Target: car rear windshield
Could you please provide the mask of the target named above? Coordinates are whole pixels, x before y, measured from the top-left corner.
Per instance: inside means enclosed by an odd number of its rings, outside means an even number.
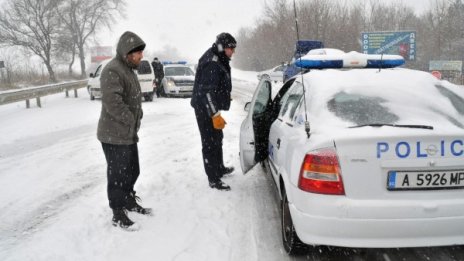
[[[137,69],[138,74],[151,74],[152,72],[151,66],[148,61],[146,61],[142,60]]]
[[[434,114],[449,123],[460,128],[464,128],[464,124],[461,117],[464,116],[464,98],[452,90],[440,85],[434,85],[438,92],[436,99],[442,99],[443,103],[448,103],[447,107],[439,107],[432,104],[428,104],[424,103],[415,105],[411,105],[409,109],[400,109],[406,104],[401,104],[394,99],[386,99],[380,94],[377,96],[373,96],[356,93],[348,93],[344,91],[337,92],[327,103],[327,106],[330,112],[334,113],[340,119],[353,123],[353,125],[378,124],[394,124],[405,123],[405,119],[412,118],[432,125],[437,118],[432,116]],[[421,100],[420,96],[415,97],[410,97],[411,102],[415,100]],[[398,96],[402,95],[399,92]]]
[[[194,74],[192,70],[188,67],[166,67],[165,70],[165,76],[193,76]]]

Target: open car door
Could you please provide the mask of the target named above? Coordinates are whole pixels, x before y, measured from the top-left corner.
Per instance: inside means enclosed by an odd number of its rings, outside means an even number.
[[[270,79],[266,77],[261,80],[253,96],[252,101],[245,105],[245,109],[248,113],[241,126],[240,133],[240,159],[242,171],[245,175],[257,162],[263,161],[267,156],[268,151],[269,120],[270,117],[268,109],[272,105],[271,95],[272,85]]]

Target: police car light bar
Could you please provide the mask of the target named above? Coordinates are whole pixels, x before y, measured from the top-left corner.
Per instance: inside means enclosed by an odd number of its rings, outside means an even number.
[[[185,61],[171,62],[173,61],[163,61],[163,63],[162,61],[163,65],[174,64],[182,64],[184,65],[188,63]]]
[[[347,53],[341,52],[328,52],[325,54],[319,50],[312,50],[315,52],[310,52],[306,55],[295,61],[296,66],[306,69],[317,69],[340,68],[394,68],[402,65],[406,62],[403,57],[398,55],[380,55],[364,54],[354,51]]]

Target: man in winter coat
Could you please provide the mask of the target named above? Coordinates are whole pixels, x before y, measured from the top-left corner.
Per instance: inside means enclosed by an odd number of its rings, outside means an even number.
[[[230,93],[232,89],[230,59],[235,51],[236,41],[233,36],[228,33],[222,33],[217,36],[216,42],[203,55],[199,60],[194,85],[191,105],[194,109],[201,137],[204,168],[207,175],[210,187],[219,190],[230,190],[230,187],[221,181],[222,177],[233,172],[234,167],[224,167],[222,146],[223,134],[223,129],[226,123],[222,117],[220,111],[223,110],[229,110],[231,99]]]
[[[156,93],[157,97],[160,97],[161,85],[162,80],[164,77],[164,71],[163,64],[159,61],[157,57],[156,56],[151,64],[153,68],[155,77],[156,84],[157,88],[156,89]]]
[[[117,55],[104,68],[100,79],[102,95],[102,108],[97,131],[97,139],[101,141],[107,164],[107,189],[109,205],[113,212],[113,225],[128,229],[137,229],[127,215],[127,211],[132,211],[142,214],[151,214],[151,209],[142,207],[136,202],[140,199],[135,195],[134,186],[140,173],[137,143],[139,139],[137,134],[143,114],[141,104],[141,88],[137,76],[134,71],[142,60],[145,43],[141,38],[132,32],[126,32],[120,37],[117,47]]]

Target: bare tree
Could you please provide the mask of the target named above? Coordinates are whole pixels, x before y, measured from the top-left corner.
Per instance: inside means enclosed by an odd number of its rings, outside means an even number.
[[[115,20],[118,15],[124,16],[124,12],[126,3],[125,0],[68,0],[61,8],[60,13],[61,19],[65,27],[70,33],[73,42],[78,51],[80,61],[81,75],[84,78],[86,74],[85,55],[85,45],[87,40],[91,36],[101,27],[111,28],[112,24],[114,24]]]
[[[10,46],[21,46],[25,48],[42,59],[48,71],[50,81],[56,82],[56,78],[52,66],[52,52],[59,26],[59,17],[57,12],[57,8],[62,2],[58,0],[8,0],[5,10],[0,11],[0,43]]]

